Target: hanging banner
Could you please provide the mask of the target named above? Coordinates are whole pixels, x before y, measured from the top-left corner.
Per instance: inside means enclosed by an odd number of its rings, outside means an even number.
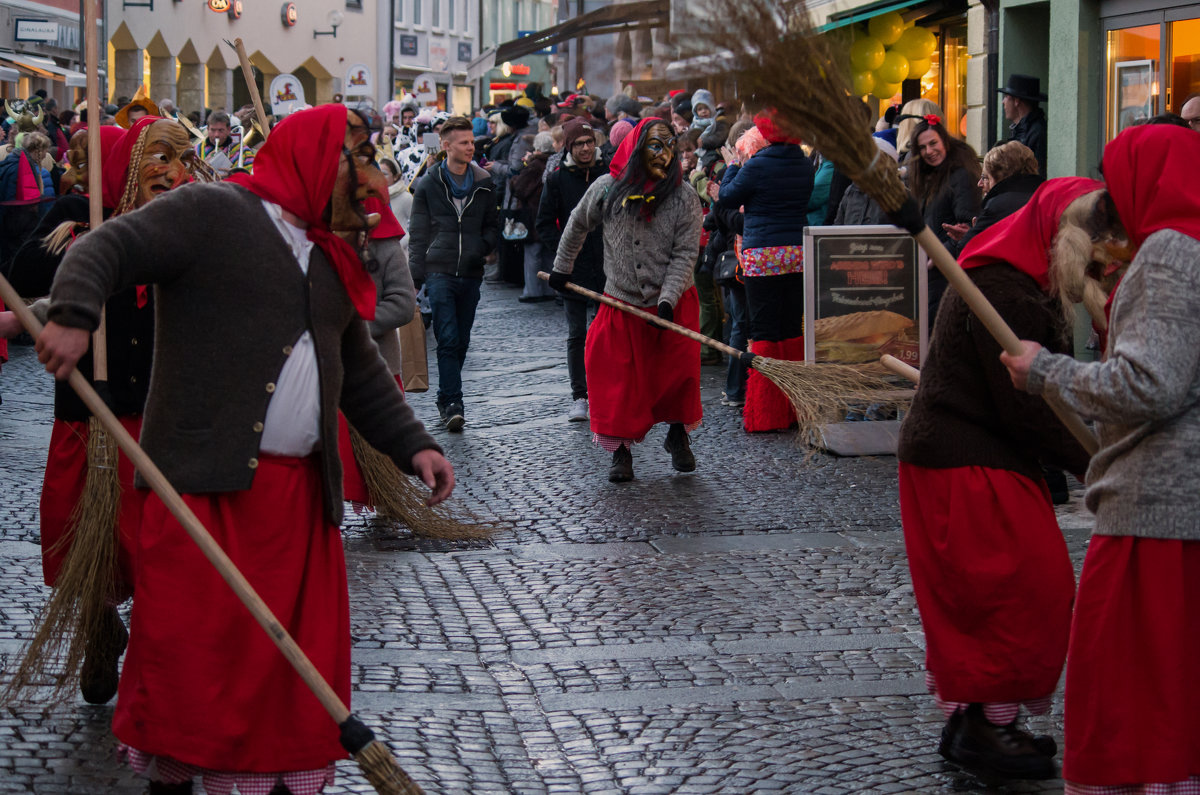
[[[344,83],[344,96],[372,96],[374,92],[371,70],[366,64],[357,63],[350,66],[347,70]]]
[[[287,115],[306,106],[304,90],[298,78],[294,75],[285,73],[275,77],[270,84],[269,93],[272,115],[279,117]]]
[[[438,99],[436,78],[434,74],[426,72],[419,75],[414,79],[412,92],[418,104],[422,106],[433,106],[437,104]]]

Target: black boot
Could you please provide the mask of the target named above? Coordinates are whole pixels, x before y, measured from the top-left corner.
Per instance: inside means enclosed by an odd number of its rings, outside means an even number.
[[[1041,780],[1057,777],[1057,771],[1051,758],[1037,747],[1032,736],[1016,727],[1016,721],[1006,725],[995,725],[986,720],[981,704],[971,704],[964,715],[962,725],[953,742],[949,758],[978,772],[1004,778]]]
[[[95,634],[89,638],[80,675],[80,689],[85,701],[98,705],[107,703],[117,692],[119,680],[119,659],[127,644],[128,633],[115,607],[109,607]]]
[[[688,436],[681,423],[674,423],[669,426],[668,434],[664,444],[664,449],[670,453],[673,468],[680,472],[693,472],[696,468],[696,460],[690,448]]]
[[[626,482],[630,481],[634,478],[632,456],[630,449],[624,443],[614,452],[608,478],[610,482],[617,483]]]
[[[193,782],[190,780],[173,784],[169,784],[159,781],[151,780],[147,791],[147,795],[191,795],[193,791]]]

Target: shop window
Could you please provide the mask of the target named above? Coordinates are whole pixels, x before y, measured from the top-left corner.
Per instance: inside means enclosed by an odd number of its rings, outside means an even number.
[[[1108,82],[1106,124],[1109,139],[1136,122],[1147,119],[1159,112],[1159,83],[1158,64],[1161,42],[1161,25],[1155,24],[1108,31],[1107,39]]]
[[[1200,19],[1188,19],[1169,23],[1170,33],[1169,39],[1170,49],[1169,57],[1171,69],[1168,93],[1170,110],[1179,114],[1183,104],[1190,95],[1200,93]]]
[[[447,4],[448,18],[448,28],[452,31],[456,29],[456,16],[455,12],[456,6],[456,0],[448,0]]]
[[[405,0],[393,0],[394,8],[395,22],[400,23],[404,21],[404,6]]]
[[[423,0],[413,0],[413,10],[412,19],[413,25],[419,26],[422,25],[422,6]]]

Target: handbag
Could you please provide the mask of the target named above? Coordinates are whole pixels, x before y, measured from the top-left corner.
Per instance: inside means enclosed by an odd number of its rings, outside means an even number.
[[[424,322],[418,312],[409,323],[398,329],[400,340],[402,381],[406,393],[415,393],[429,391],[429,381]]]
[[[721,253],[714,271],[713,278],[716,285],[723,287],[728,287],[737,282],[737,275],[739,263],[736,252],[731,249]]]

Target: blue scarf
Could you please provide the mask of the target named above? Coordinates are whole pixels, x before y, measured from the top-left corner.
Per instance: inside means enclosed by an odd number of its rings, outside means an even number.
[[[465,199],[472,190],[474,183],[474,175],[473,170],[468,166],[467,172],[462,178],[461,185],[458,180],[461,179],[452,174],[447,167],[447,161],[444,161],[439,165],[443,172],[443,179],[448,186],[452,196],[457,199]]]

